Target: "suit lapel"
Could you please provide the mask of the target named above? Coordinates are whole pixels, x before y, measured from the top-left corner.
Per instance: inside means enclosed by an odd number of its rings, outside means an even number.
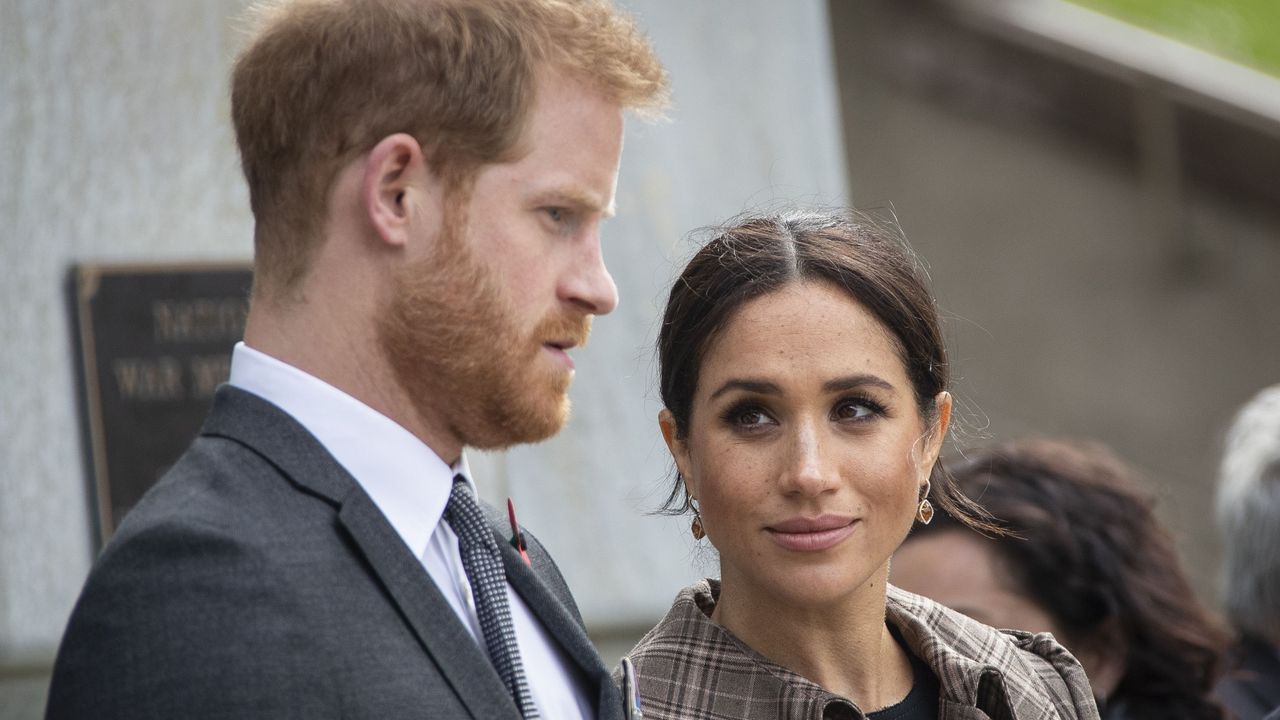
[[[363,553],[375,573],[428,653],[434,658],[443,675],[465,703],[475,718],[519,717],[518,711],[493,667],[481,651],[474,638],[463,626],[438,589],[370,498],[362,491],[350,494],[339,512],[339,518]]]
[[[490,663],[418,561],[363,489],[309,432],[282,410],[255,395],[224,385],[216,394],[213,408],[200,434],[228,438],[252,449],[272,464],[300,490],[322,497],[335,505],[340,520],[408,626],[475,718],[519,718],[519,713]]]
[[[525,564],[519,553],[495,530],[509,583],[522,598],[528,607],[579,669],[597,693],[596,699],[598,717],[603,720],[621,717],[622,701],[613,684],[607,669],[579,621],[550,591],[532,568]]]

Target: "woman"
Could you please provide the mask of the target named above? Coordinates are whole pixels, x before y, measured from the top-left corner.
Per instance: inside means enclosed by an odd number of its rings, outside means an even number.
[[[692,534],[718,549],[721,577],[681,591],[669,613],[628,655],[645,718],[857,718],[976,718],[1047,718],[1097,717],[1086,679],[1076,661],[1049,637],[1001,633],[923,599],[887,586],[889,558],[915,522],[929,522],[935,502],[971,524],[969,505],[933,472],[949,424],[948,366],[933,298],[910,252],[893,233],[858,215],[795,214],[744,218],[726,228],[696,254],[672,288],[658,344],[663,403],[658,423],[679,471],[668,505],[692,513]]]
[[[976,534],[941,511],[932,526],[917,529],[894,556],[892,580],[896,586],[927,596],[990,625],[1053,633],[1082,661],[1105,718],[1218,719],[1223,711],[1209,698],[1224,638],[1211,616],[1196,600],[1180,564],[1171,539],[1156,520],[1151,499],[1137,490],[1131,470],[1100,445],[1025,439],[974,452],[947,467],[960,489],[999,521],[1009,534],[998,540]]]

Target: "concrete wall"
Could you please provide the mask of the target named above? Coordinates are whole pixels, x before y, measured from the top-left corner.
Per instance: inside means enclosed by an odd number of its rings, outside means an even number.
[[[0,683],[0,717],[35,717],[42,701],[40,681],[92,559],[91,518],[78,429],[71,336],[62,282],[70,263],[249,258],[252,226],[229,125],[225,74],[240,39],[232,19],[243,9],[241,0],[2,0],[0,12],[0,264],[7,273],[0,290],[0,535],[0,666],[31,681]],[[666,124],[629,126],[618,198],[619,217],[607,227],[605,255],[621,289],[622,303],[614,315],[597,322],[591,345],[579,355],[573,420],[563,436],[542,445],[474,459],[484,495],[494,500],[513,495],[522,518],[557,556],[588,620],[604,642],[624,642],[659,617],[678,587],[698,574],[685,524],[644,516],[664,496],[669,462],[658,439],[651,345],[666,283],[691,248],[681,240],[686,231],[781,197],[841,203],[846,189],[825,5],[821,2],[625,0],[650,33],[674,80],[675,106]]]
[[[1104,441],[1145,471],[1203,599],[1213,604],[1219,551],[1210,508],[1221,435],[1234,411],[1256,391],[1280,379],[1280,217],[1273,208],[1203,186],[1195,176],[1153,177],[1142,156],[1149,142],[1137,112],[1146,90],[1059,63],[1043,53],[1005,48],[998,39],[951,22],[941,13],[879,0],[859,3],[831,2],[852,192],[859,205],[893,204],[907,235],[931,266],[935,290],[947,316],[959,393],[972,444],[1033,434],[1085,437]],[[1188,147],[1185,133],[1175,152],[1185,155],[1213,153],[1214,147]],[[1177,187],[1171,203],[1152,199]],[[1115,118],[1106,128],[1091,127],[1098,118]],[[1164,170],[1181,174],[1187,165],[1174,163]],[[1275,149],[1258,139],[1257,153]]]
[[[76,262],[247,258],[251,253],[251,220],[230,132],[224,75],[236,41],[225,18],[239,9],[236,2],[91,2],[7,0],[0,4],[0,165],[0,264],[6,275],[0,286],[0,388],[0,631],[0,656],[43,657],[52,650],[91,561],[90,518],[79,433],[68,309],[62,289],[67,267]]]

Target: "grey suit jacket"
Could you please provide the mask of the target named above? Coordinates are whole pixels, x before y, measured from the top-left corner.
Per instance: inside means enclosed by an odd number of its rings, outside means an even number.
[[[173,468],[128,515],[95,564],[75,608],[58,652],[46,713],[51,718],[431,718],[518,719],[518,712],[486,657],[415,557],[360,486],[303,427],[275,406],[247,392],[224,385],[198,438]],[[511,585],[564,650],[597,702],[599,718],[621,718],[623,704],[585,633],[580,615],[559,570],[539,543],[526,533],[532,568],[508,544],[505,518],[489,507]]]

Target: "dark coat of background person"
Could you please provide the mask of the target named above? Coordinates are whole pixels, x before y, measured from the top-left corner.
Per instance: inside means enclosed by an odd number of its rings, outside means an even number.
[[[431,717],[518,720],[519,714],[491,664],[411,552],[363,490],[308,432],[272,404],[235,388],[222,387],[198,440],[128,517],[95,564],[62,643],[52,681],[46,718],[384,718]],[[585,632],[580,615],[558,569],[537,541],[526,534],[531,566],[526,566],[504,535],[505,518],[488,506],[509,581],[571,660],[595,698],[600,718],[621,718],[621,700]]]
[[[1229,669],[1215,689],[1216,697],[1236,720],[1253,720],[1264,716],[1280,718],[1280,653],[1263,640],[1246,636],[1229,654]],[[1271,715],[1266,715],[1271,710],[1276,711]]]

